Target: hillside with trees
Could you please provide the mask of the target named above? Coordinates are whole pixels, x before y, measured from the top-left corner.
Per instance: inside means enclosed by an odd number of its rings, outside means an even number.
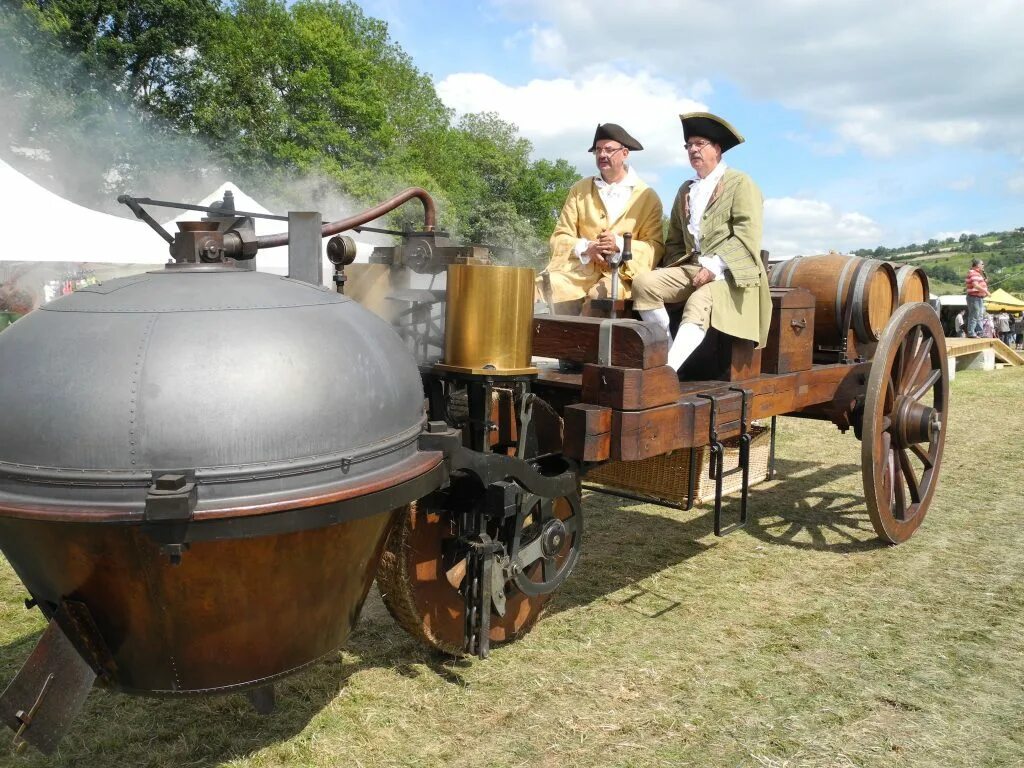
[[[146,194],[165,199],[197,199],[225,177],[252,188],[283,211],[290,206],[318,207],[327,218],[337,218],[414,185],[427,188],[438,202],[440,226],[461,239],[512,247],[528,259],[542,260],[562,201],[578,174],[567,161],[530,160],[531,146],[512,125],[491,114],[456,116],[440,101],[432,81],[389,36],[385,23],[365,15],[355,3],[330,0],[237,0],[31,0],[0,5],[0,99],[5,105],[1,154],[11,165],[76,202],[123,215],[114,202],[118,193]],[[391,220],[392,226],[415,221],[422,215],[411,206]],[[337,211],[338,200],[347,201],[348,211]]]
[[[921,267],[929,276],[932,294],[963,293],[966,274],[974,258],[980,258],[985,262],[990,288],[1001,288],[1013,294],[1024,297],[1024,226],[1007,232],[991,232],[981,235],[964,233],[957,238],[950,237],[940,241],[933,239],[923,244],[914,243],[896,248],[880,247],[855,251],[855,255],[891,261],[898,265],[908,263]]]

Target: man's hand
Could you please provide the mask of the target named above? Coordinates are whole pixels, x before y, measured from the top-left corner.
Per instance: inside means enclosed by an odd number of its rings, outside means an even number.
[[[702,267],[692,280],[692,284],[695,289],[699,288],[715,279],[715,274],[706,268]]]
[[[618,248],[614,234],[607,230],[605,230],[600,235],[597,241],[603,255],[607,257],[617,252]]]
[[[599,240],[595,240],[590,242],[586,249],[583,251],[583,255],[589,257],[598,267],[603,269],[607,267],[607,261],[605,257],[604,252]]]

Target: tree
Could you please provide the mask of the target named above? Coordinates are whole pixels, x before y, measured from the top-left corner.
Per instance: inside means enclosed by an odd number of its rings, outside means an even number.
[[[154,118],[146,109],[137,107],[127,93],[115,89],[116,76],[94,69],[81,55],[73,54],[51,30],[35,3],[16,8],[4,3],[0,7],[0,94],[5,112],[4,126],[6,147],[19,147],[24,154],[10,159],[19,168],[58,193],[87,206],[119,213],[124,209],[116,203],[116,193],[129,189],[154,188],[158,178],[163,192],[175,193],[171,179],[187,179],[193,185],[212,164],[207,153],[187,136],[178,135],[172,126]]]
[[[210,24],[218,18],[220,0],[35,0],[25,5],[38,15],[40,26],[53,34],[66,50],[79,55],[79,62],[95,77],[107,80],[119,90],[146,104],[165,93],[173,75],[210,29]]]
[[[491,114],[465,115],[455,124],[429,79],[389,37],[385,23],[368,17],[354,3],[329,0],[244,0],[222,5],[220,0],[32,0],[15,14],[4,4],[0,23],[17,28],[32,65],[16,77],[7,66],[0,71],[0,94],[16,104],[19,93],[32,93],[23,131],[39,146],[61,147],[60,171],[75,168],[105,195],[126,189],[159,191],[161,197],[195,196],[195,181],[215,166],[243,183],[253,179],[264,194],[270,189],[290,198],[302,178],[306,204],[319,205],[338,190],[358,202],[376,202],[409,185],[423,186],[437,198],[441,225],[458,238],[516,246],[530,255],[543,252],[557,212],[577,174],[565,160],[531,162],[532,147],[513,126]],[[412,206],[393,217],[393,223],[417,223],[418,213]],[[169,190],[171,178],[187,179],[188,192]],[[47,66],[48,57],[62,66]]]

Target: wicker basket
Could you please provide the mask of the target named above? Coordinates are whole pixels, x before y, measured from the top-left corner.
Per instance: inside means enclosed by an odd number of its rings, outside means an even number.
[[[636,461],[615,461],[604,464],[588,472],[585,478],[586,482],[617,490],[640,494],[675,504],[688,505],[690,462],[691,449],[680,449],[667,454]],[[770,428],[754,425],[751,429],[749,480],[751,486],[767,479],[770,453]],[[698,475],[695,485],[693,504],[714,498],[716,481],[708,477],[710,449],[708,445],[693,449],[697,453],[696,464]],[[739,465],[739,438],[724,441],[725,451],[723,463],[725,473]],[[741,490],[742,472],[737,472],[723,478],[723,495]]]

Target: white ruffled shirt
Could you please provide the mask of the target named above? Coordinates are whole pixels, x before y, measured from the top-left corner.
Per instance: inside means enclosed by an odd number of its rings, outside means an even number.
[[[699,176],[689,189],[689,214],[688,229],[699,249],[701,233],[701,221],[715,189],[728,167],[724,161],[720,161],[713,171],[701,180]],[[699,264],[713,273],[716,281],[724,278],[727,267],[721,257],[713,254],[703,254],[697,258]]]
[[[595,183],[600,198],[607,212],[609,225],[613,223],[622,215],[635,188],[640,180],[632,167],[627,166],[627,174],[621,181],[609,183],[604,181],[599,175],[595,177]],[[591,241],[585,238],[579,238],[573,250],[583,265],[589,264],[591,259],[583,253],[589,246]],[[622,252],[623,240],[620,235],[615,235],[618,252]]]

